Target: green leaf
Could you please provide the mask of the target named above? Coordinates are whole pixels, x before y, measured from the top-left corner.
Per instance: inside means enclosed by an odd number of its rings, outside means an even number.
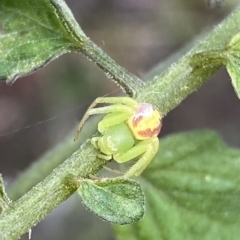
[[[239,100],[240,98],[240,63],[237,63],[233,60],[227,64],[226,67],[227,70],[231,78],[231,81],[237,96],[238,96]]]
[[[231,40],[227,47],[227,52],[235,51],[239,51],[240,49],[240,33],[239,33],[235,35],[234,36]]]
[[[81,181],[80,186],[78,192],[85,206],[91,211],[101,218],[112,223],[119,224],[128,224],[132,223],[141,219],[144,213],[145,207],[145,201],[143,192],[139,183],[135,181],[127,179],[119,178],[112,179],[104,179],[97,181],[89,180],[85,180]]]
[[[80,46],[86,37],[76,22],[71,12],[63,0],[23,0],[19,1],[13,0],[0,0],[0,80],[7,80],[8,83],[13,83],[18,77],[30,74],[60,55],[73,50],[76,46]]]
[[[160,150],[156,158],[144,173],[144,180],[142,186],[144,190],[146,198],[146,214],[142,221],[128,226],[115,227],[118,236],[118,240],[126,239],[131,240],[184,240],[188,239],[201,240],[239,240],[240,230],[240,151],[226,146],[224,144],[214,132],[208,131],[184,133],[170,136],[160,141]]]
[[[1,173],[0,174],[0,214],[9,208],[11,203],[10,199],[8,199],[7,194],[6,194],[4,185]]]
[[[239,99],[240,97],[240,33],[238,33],[232,38],[226,49],[226,51],[224,54],[226,55],[227,59],[227,61],[226,68],[231,78],[234,89]]]

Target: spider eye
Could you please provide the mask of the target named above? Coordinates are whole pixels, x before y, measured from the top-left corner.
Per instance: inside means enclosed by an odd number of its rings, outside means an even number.
[[[161,129],[162,124],[161,120],[162,118],[158,110],[151,105],[152,104],[145,103],[141,103],[137,109],[135,113],[127,122],[127,123],[136,139],[141,140],[148,139],[146,138],[156,137],[159,133]]]

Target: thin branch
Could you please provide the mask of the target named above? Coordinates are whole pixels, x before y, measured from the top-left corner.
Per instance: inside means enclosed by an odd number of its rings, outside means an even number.
[[[144,83],[143,81],[133,74],[129,72],[124,68],[119,65],[101,49],[89,39],[87,37],[84,41],[84,43],[79,48],[75,49],[74,50],[74,51],[83,53],[84,55],[92,61],[106,74],[108,78],[112,80],[124,90],[128,95],[132,97],[136,97],[138,93],[138,88],[143,88],[145,84]]]
[[[86,178],[97,173],[106,163],[102,160],[96,159],[96,151],[88,140],[67,160],[52,172],[48,177],[33,188],[20,199],[12,204],[10,208],[1,215],[0,220],[0,239],[12,240],[17,239],[40,221],[52,210],[58,205],[72,195],[77,189],[79,185],[79,178]]]
[[[24,172],[19,175],[15,180],[7,189],[7,193],[10,199],[16,200],[22,196],[34,186],[41,181],[51,173],[53,169],[57,167],[61,164],[68,158],[72,155],[72,153],[78,150],[80,145],[88,138],[89,138],[94,134],[97,124],[99,120],[99,116],[96,116],[89,119],[81,133],[80,137],[79,137],[78,141],[74,141],[74,133],[72,130],[69,134],[62,142],[41,157],[37,160]]]
[[[164,116],[165,115],[177,106],[190,94],[195,91],[213,75],[217,70],[223,66],[225,60],[222,55],[226,49],[226,47],[232,38],[238,33],[240,33],[240,7],[239,7],[211,33],[176,63],[172,65],[162,73],[160,67],[160,72],[155,71],[155,75],[153,80],[147,82],[143,89],[139,90],[136,100],[150,102],[158,107]]]

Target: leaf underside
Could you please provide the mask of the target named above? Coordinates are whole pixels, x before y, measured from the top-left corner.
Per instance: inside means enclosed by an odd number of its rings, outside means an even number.
[[[94,213],[101,218],[112,223],[119,224],[129,224],[137,221],[142,218],[144,213],[145,207],[145,201],[143,192],[139,183],[135,181],[129,179],[117,178],[112,179],[103,179],[98,181],[86,180],[82,180],[79,187],[78,192],[84,204],[90,211]]]
[[[224,144],[214,132],[208,131],[177,134],[166,138],[160,142],[160,150],[156,158],[144,173],[144,177],[142,185],[146,196],[146,214],[143,220],[128,226],[116,226],[115,229],[119,240],[125,239],[134,240],[148,239],[155,240],[184,240],[188,239],[201,240],[210,240],[214,239],[223,240],[238,240],[240,235],[240,161],[240,151],[226,146]]]

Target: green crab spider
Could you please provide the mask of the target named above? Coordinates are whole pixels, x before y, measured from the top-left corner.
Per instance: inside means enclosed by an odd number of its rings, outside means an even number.
[[[77,140],[79,134],[84,124],[91,115],[100,114],[106,114],[98,124],[98,130],[102,135],[98,137],[91,138],[91,142],[95,148],[99,149],[100,153],[98,157],[105,160],[114,160],[119,163],[123,163],[139,157],[137,162],[129,168],[129,170],[125,172],[123,176],[126,177],[139,176],[149,164],[156,154],[159,148],[159,142],[158,135],[161,129],[162,123],[162,117],[159,111],[152,105],[148,103],[139,103],[135,100],[129,97],[99,97],[90,105],[79,124],[74,140]],[[98,103],[110,104],[112,105],[95,108]]]

